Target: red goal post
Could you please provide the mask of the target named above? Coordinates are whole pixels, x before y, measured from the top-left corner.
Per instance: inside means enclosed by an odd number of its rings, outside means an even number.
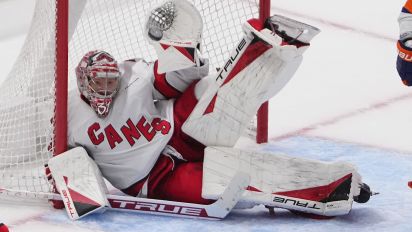
[[[166,0],[37,0],[31,27],[22,50],[10,73],[0,87],[0,194],[4,188],[22,192],[49,192],[50,188],[44,175],[43,166],[53,154],[59,154],[67,149],[67,114],[68,90],[75,88],[74,68],[83,54],[94,49],[105,49],[119,60],[141,57],[151,62],[156,59],[155,53],[143,36],[144,21],[151,9]],[[242,35],[241,24],[251,18],[259,18],[264,21],[270,14],[270,0],[190,0],[200,12],[204,21],[203,44],[203,55],[210,59],[212,72],[228,58],[231,51]],[[260,143],[267,141],[268,116],[267,103],[259,111],[257,118],[256,141]]]
[[[69,22],[69,0],[56,0],[56,70],[56,90],[55,97],[56,95],[55,125],[55,134],[54,138],[55,144],[53,155],[57,155],[67,150],[67,123],[68,111],[67,107],[68,101],[68,47],[69,41],[68,37],[69,29],[68,30]]]
[[[257,116],[256,140],[257,143],[264,143],[268,142],[268,125],[269,117],[268,119],[269,113],[269,103],[265,102],[260,108],[258,111]],[[271,5],[270,0],[260,0],[259,5],[259,18],[261,21],[265,21],[266,19],[270,17],[270,11]]]

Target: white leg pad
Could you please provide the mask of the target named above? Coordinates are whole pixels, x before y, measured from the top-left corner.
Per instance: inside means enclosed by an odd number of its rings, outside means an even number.
[[[207,147],[205,151],[203,178],[202,196],[207,199],[216,199],[224,192],[225,187],[237,172],[241,171],[250,175],[251,179],[250,184],[240,200],[239,203],[249,203],[260,204],[311,213],[320,215],[333,216],[346,214],[352,209],[353,197],[359,195],[360,189],[361,178],[356,169],[353,165],[343,162],[330,163],[287,156],[288,155],[246,151],[222,147]],[[335,197],[338,191],[340,197]]]
[[[207,77],[199,83],[196,89],[197,94],[201,92],[199,101],[186,122],[184,123],[182,128],[184,132],[197,140],[207,146],[233,146],[256,113],[261,104],[279,92],[291,78],[294,74],[302,61],[302,53],[306,50],[307,46],[298,47],[284,44],[282,38],[272,33],[267,28],[259,31],[254,28],[247,22],[244,26],[245,36],[238,45],[228,61],[216,75]],[[269,48],[250,63],[244,61],[253,57],[255,52],[265,46]],[[260,41],[260,47],[256,45],[256,41]],[[198,90],[202,88],[206,90]]]

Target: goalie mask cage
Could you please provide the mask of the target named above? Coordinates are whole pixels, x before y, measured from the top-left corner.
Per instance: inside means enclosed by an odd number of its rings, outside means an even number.
[[[165,0],[37,0],[31,26],[24,45],[11,71],[0,87],[0,194],[0,199],[39,198],[39,193],[48,193],[52,191],[44,174],[44,166],[51,157],[66,150],[67,136],[67,90],[76,86],[74,68],[83,55],[88,51],[96,49],[106,50],[119,60],[141,57],[149,61],[156,60],[156,54],[143,36],[144,23],[150,11]],[[210,59],[211,69],[217,68],[224,63],[242,35],[241,26],[247,19],[259,17],[263,19],[269,18],[270,0],[189,0],[200,12],[204,21],[203,38],[203,55]],[[267,142],[267,103],[258,115],[257,142]]]

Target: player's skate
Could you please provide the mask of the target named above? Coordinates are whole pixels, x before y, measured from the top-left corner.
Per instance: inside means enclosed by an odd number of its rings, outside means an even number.
[[[371,196],[374,195],[378,194],[371,191],[370,187],[366,183],[362,183],[360,187],[360,194],[358,196],[354,196],[354,201],[358,203],[364,203],[368,202]]]
[[[358,203],[364,203],[368,202],[371,196],[378,194],[371,191],[369,186],[365,183],[359,183],[360,191],[359,195],[357,195],[353,196],[353,201],[357,202]],[[344,189],[345,185],[341,185],[343,186],[338,187],[334,192],[328,199],[329,203],[330,202],[336,201],[344,199],[345,193]],[[335,216],[326,216],[310,213],[306,213],[301,211],[291,210],[290,211],[297,215],[309,218],[316,219],[330,219],[334,217]],[[268,209],[271,214],[274,213],[274,207],[272,206],[267,206]]]
[[[309,216],[317,215],[326,216],[335,216],[348,214],[352,207],[353,201],[364,203],[369,199],[371,193],[367,194],[367,185],[362,183],[361,178],[354,166],[344,162],[336,162],[332,163],[300,158],[279,154],[256,152],[220,147],[207,147],[205,153],[202,196],[208,199],[216,199],[223,191],[233,175],[240,170],[251,175],[250,184],[240,200],[242,204],[248,203],[261,204],[271,207],[283,208]]]
[[[320,31],[316,28],[281,16],[275,15],[268,19],[264,26],[259,20],[253,19],[243,25],[245,35],[232,53],[229,59],[215,76],[209,76],[196,85],[196,95],[199,99],[198,103],[183,127],[183,131],[204,144],[208,146],[212,145],[233,146],[254,115],[261,104],[276,94],[291,78],[302,61],[302,54],[309,46],[310,40]]]

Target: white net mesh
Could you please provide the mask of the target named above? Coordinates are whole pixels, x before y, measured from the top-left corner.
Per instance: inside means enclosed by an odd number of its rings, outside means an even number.
[[[74,77],[74,68],[78,63],[82,56],[88,51],[95,49],[102,49],[110,53],[118,60],[124,60],[132,58],[142,58],[148,61],[152,61],[156,59],[156,54],[143,35],[145,21],[147,16],[152,9],[165,1],[163,0],[142,1],[128,0],[106,0],[103,8],[101,1],[95,0],[91,1],[89,0],[85,6],[83,13],[74,31],[73,37],[70,43],[69,52],[69,76]],[[241,24],[253,17],[258,17],[258,0],[253,1],[245,0],[189,0],[200,12],[202,16],[204,24],[203,35],[203,55],[210,59],[212,69],[219,68],[228,57],[230,52],[242,36]]]
[[[43,174],[43,166],[52,155],[48,148],[53,145],[53,130],[52,119],[54,114],[55,45],[55,30],[56,0],[38,0],[29,34],[19,57],[12,71],[0,88],[0,188],[5,188],[22,191],[48,192],[50,188]],[[69,38],[72,34],[69,46],[69,82],[70,88],[75,87],[74,68],[85,53],[90,50],[99,49],[106,50],[119,60],[124,60],[132,58],[143,58],[148,61],[152,61],[156,59],[155,53],[142,34],[146,18],[150,10],[164,1],[160,0],[145,1],[127,0],[71,0]],[[241,26],[247,19],[258,16],[258,0],[191,0],[202,16],[204,21],[203,42],[203,55],[211,60],[211,70],[221,66],[242,35]]]
[[[39,1],[36,7],[31,28],[37,28],[30,30],[22,50],[11,72],[0,88],[0,188],[8,188],[16,190],[40,192],[49,191],[49,187],[43,175],[43,166],[52,155],[46,150],[50,144],[53,133],[53,127],[51,123],[53,116],[54,105],[55,41],[55,22],[54,17],[56,8],[54,1]]]

